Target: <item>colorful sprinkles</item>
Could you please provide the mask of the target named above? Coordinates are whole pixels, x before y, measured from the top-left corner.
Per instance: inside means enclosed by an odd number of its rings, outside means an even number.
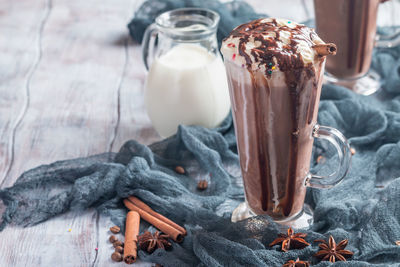
[[[276,67],[273,62],[269,62],[267,65],[267,72],[270,76],[272,74],[272,70],[275,70],[276,68]]]
[[[234,43],[231,43],[227,44],[227,47],[235,47],[235,44]]]
[[[235,52],[232,56],[232,60],[235,60],[236,56]]]

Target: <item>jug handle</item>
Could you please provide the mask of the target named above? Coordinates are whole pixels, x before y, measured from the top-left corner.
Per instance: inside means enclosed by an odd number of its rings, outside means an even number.
[[[151,61],[154,57],[155,53],[154,49],[155,47],[155,41],[157,37],[158,33],[157,27],[155,23],[154,23],[147,27],[147,28],[144,34],[142,42],[142,56],[143,62],[147,70],[149,70],[150,65],[148,60],[150,59]]]

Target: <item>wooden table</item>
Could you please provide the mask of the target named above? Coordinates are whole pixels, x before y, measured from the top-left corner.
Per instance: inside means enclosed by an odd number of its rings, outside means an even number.
[[[87,0],[0,0],[0,188],[11,186],[22,172],[36,166],[59,160],[85,156],[108,151],[117,151],[126,140],[135,139],[147,145],[160,138],[152,127],[143,107],[143,88],[145,72],[141,59],[140,47],[129,39],[126,25],[142,1],[138,0],[105,0],[101,1]],[[112,225],[107,218],[100,217],[94,209],[83,213],[68,213],[33,227],[25,228],[9,227],[0,233],[0,266],[108,266],[112,263],[110,257],[112,249],[108,239],[108,228]],[[312,0],[252,0],[248,1],[261,12],[298,21],[306,20],[313,16]],[[139,266],[151,266],[142,262]],[[394,19],[396,13],[389,12]]]

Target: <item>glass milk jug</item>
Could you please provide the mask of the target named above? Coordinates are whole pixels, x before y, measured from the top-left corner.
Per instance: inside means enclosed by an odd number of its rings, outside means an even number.
[[[142,44],[143,60],[148,72],[145,88],[145,103],[148,114],[155,128],[161,136],[167,137],[176,133],[178,125],[198,125],[210,128],[218,126],[228,114],[230,109],[230,101],[226,75],[223,62],[218,51],[216,33],[220,15],[210,10],[197,8],[184,8],[166,12],[158,16],[153,24],[149,26],[146,30]]]

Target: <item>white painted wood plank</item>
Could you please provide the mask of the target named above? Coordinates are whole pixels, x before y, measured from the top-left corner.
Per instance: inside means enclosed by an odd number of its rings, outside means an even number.
[[[116,126],[117,103],[115,99],[121,82],[126,60],[126,53],[118,44],[122,35],[126,37],[126,24],[131,15],[131,1],[103,1],[101,6],[97,1],[57,1],[51,3],[52,9],[42,35],[42,56],[29,84],[29,107],[16,132],[15,145],[15,160],[4,186],[10,186],[22,171],[38,165],[62,159],[88,155],[107,151],[113,138],[113,133]],[[0,238],[9,242],[0,242],[0,266],[86,266],[98,264],[95,247],[99,246],[99,251],[105,251],[106,240],[99,240],[100,231],[107,231],[108,226],[102,226],[101,230],[96,222],[98,216],[93,210],[83,214],[70,213],[34,227],[23,229],[11,227],[0,233]],[[16,25],[15,30],[19,30],[20,25]]]
[[[378,25],[381,26],[387,26],[400,25],[400,0],[392,0],[387,2],[380,4],[379,8],[378,17]]]
[[[144,88],[146,73],[145,67],[142,62],[140,46],[134,45],[130,42],[129,49],[128,47],[129,60],[124,81],[121,87],[120,102],[120,123],[116,135],[116,139],[112,149],[113,151],[117,151],[127,140],[134,139],[145,144],[150,144],[161,139],[161,138],[152,126],[149,118],[146,112],[144,102]]]
[[[103,7],[98,11],[93,10],[96,1],[75,2],[59,0],[52,2],[53,7],[42,36],[42,51],[41,59],[29,84],[30,103],[26,114],[16,133],[15,150],[15,161],[9,174],[10,179],[5,182],[3,186],[10,186],[21,172],[40,164],[107,151],[110,137],[115,125],[117,103],[113,101],[123,69],[126,56],[123,50],[115,43],[126,31],[125,27],[126,19],[121,19],[121,12],[126,12],[126,8],[120,5],[103,2]]]
[[[302,0],[246,0],[257,12],[261,13],[265,13],[272,17],[289,19],[297,22],[301,22],[308,19],[308,17],[305,9],[303,6]]]
[[[46,17],[46,0],[36,1],[1,1],[0,4],[0,187],[10,167],[12,159],[12,144],[14,140],[15,130],[26,110],[26,91],[29,79],[38,61],[38,35],[41,26]]]

